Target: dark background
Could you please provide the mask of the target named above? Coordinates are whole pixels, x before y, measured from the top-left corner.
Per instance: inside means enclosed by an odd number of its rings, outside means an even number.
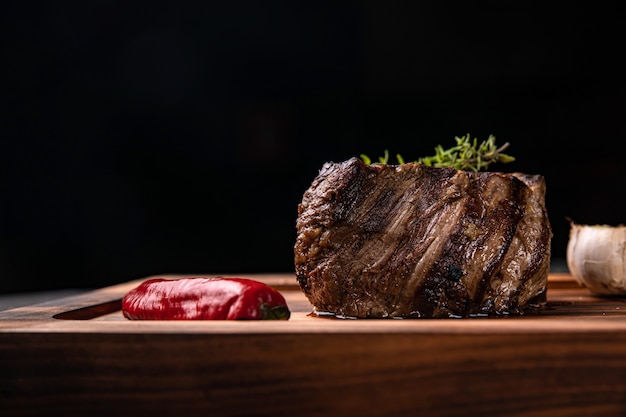
[[[455,137],[468,133],[483,140],[493,133],[499,143],[511,142],[508,152],[518,159],[497,169],[545,175],[548,190],[546,200],[554,232],[553,249],[555,264],[562,267],[569,230],[568,216],[579,223],[620,224],[625,218],[621,202],[626,176],[625,151],[624,6],[565,6],[553,9],[521,2],[466,2],[326,1],[130,2],[129,1],[7,2],[1,15],[3,80],[0,118],[0,292],[12,292],[71,287],[94,288],[161,273],[239,273],[292,271],[297,203],[325,161],[342,161],[363,152],[376,157],[386,149],[410,159],[432,154],[435,144],[453,146]]]

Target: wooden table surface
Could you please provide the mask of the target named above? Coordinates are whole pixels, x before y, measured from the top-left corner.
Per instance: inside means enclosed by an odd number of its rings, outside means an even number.
[[[462,415],[481,416],[626,416],[626,298],[599,298],[577,285],[567,273],[550,275],[547,307],[538,314],[518,317],[456,319],[375,320],[345,320],[313,317],[311,306],[297,286],[293,274],[249,274],[244,276],[269,283],[284,293],[293,315],[289,321],[129,321],[122,317],[119,299],[142,279],[52,301],[0,312],[0,416],[35,415],[52,412],[62,415],[136,415],[305,416]]]

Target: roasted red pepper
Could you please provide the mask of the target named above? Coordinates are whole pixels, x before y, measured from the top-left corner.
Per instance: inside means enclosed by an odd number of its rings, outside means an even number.
[[[252,279],[228,277],[192,277],[194,278],[168,279],[159,278],[146,280],[125,295],[122,301],[123,316],[132,320],[289,320],[290,312],[284,297],[280,292],[264,283]]]

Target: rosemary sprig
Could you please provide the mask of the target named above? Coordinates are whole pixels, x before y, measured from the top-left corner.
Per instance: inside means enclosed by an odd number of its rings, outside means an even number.
[[[420,158],[413,162],[429,166],[438,167],[453,167],[460,170],[466,170],[479,171],[485,169],[494,162],[507,163],[514,161],[515,158],[502,152],[510,146],[508,142],[497,148],[495,141],[495,136],[489,135],[488,139],[483,141],[479,144],[477,138],[471,139],[470,134],[460,137],[455,137],[456,142],[456,146],[446,149],[439,145],[435,147],[435,155]],[[383,157],[379,157],[378,164],[387,164],[389,161],[389,153],[386,149]],[[371,165],[371,160],[367,155],[361,154],[361,158],[366,165]],[[401,155],[397,153],[396,158],[399,164],[404,164],[405,162]]]

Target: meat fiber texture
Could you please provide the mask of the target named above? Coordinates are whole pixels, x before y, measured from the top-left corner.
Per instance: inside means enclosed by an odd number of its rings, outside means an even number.
[[[294,251],[296,276],[300,287],[318,314],[327,314],[348,318],[428,318],[521,315],[531,310],[536,311],[546,302],[552,233],[545,204],[546,185],[543,176],[518,173],[478,172],[432,167],[411,163],[399,165],[376,164],[366,165],[357,157],[340,163],[329,162],[324,165],[299,204]]]

